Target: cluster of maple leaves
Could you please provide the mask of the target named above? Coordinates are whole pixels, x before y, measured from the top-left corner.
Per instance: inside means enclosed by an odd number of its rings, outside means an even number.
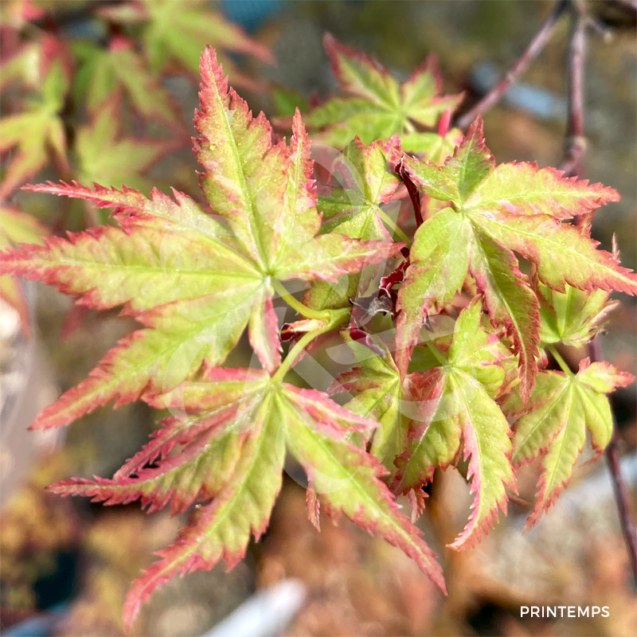
[[[151,511],[167,507],[175,514],[201,503],[177,538],[133,586],[124,609],[129,625],[145,598],[173,575],[240,561],[250,540],[264,532],[280,488],[287,453],[307,472],[308,517],[318,527],[320,506],[330,516],[343,515],[404,551],[445,591],[442,568],[415,525],[400,510],[395,498],[409,494],[415,517],[426,506],[423,489],[437,470],[457,465],[470,484],[473,500],[469,522],[450,547],[469,548],[493,525],[515,487],[515,468],[539,458],[541,474],[536,506],[527,523],[533,526],[569,481],[588,434],[595,450],[601,453],[611,438],[613,423],[607,395],[633,379],[609,363],[582,361],[576,374],[563,361],[555,345],[581,345],[594,338],[611,308],[610,291],[637,294],[637,276],[619,265],[618,254],[601,251],[590,237],[589,219],[597,208],[619,198],[614,189],[563,176],[559,171],[526,163],[497,164],[484,142],[480,120],[464,134],[448,125],[461,97],[440,95],[440,78],[431,59],[400,85],[381,65],[327,38],[326,45],[343,94],[293,118],[290,142],[275,135],[263,113],[253,117],[245,101],[230,88],[213,49],[207,46],[201,58],[201,91],[194,146],[204,204],[176,190],[170,195],[61,182],[27,187],[33,191],[82,199],[112,211],[112,223],[1,253],[0,272],[41,280],[93,309],[120,307],[141,326],[108,352],[88,378],[42,412],[33,425],[36,430],[63,426],[101,406],[139,400],[170,413],[147,445],[110,479],[72,479],[50,487],[61,495],[83,495],[110,505],[138,501]],[[322,390],[294,385],[294,365],[328,334],[339,336],[357,362]],[[246,330],[260,368],[234,368],[222,366]],[[341,148],[329,170],[313,170],[307,126],[315,143]],[[118,20],[139,21],[156,2],[117,6]],[[160,36],[150,28],[144,39],[153,65],[161,64],[170,49],[156,44]],[[295,320],[282,327],[275,309],[282,303],[294,309]],[[547,369],[548,351],[562,370]],[[343,395],[342,406],[329,395]],[[104,77],[122,78],[112,69]]]
[[[86,15],[76,18],[85,37],[70,37],[61,24],[66,8],[72,15],[76,8],[72,3],[43,0],[4,0],[0,9],[1,49],[0,86],[3,96],[0,123],[0,154],[5,162],[0,190],[0,248],[26,241],[39,241],[51,231],[9,203],[15,190],[45,168],[54,171],[63,179],[113,186],[129,185],[148,192],[153,184],[143,175],[165,156],[189,143],[188,128],[163,78],[180,74],[197,82],[200,52],[208,43],[220,50],[252,55],[271,63],[271,53],[209,7],[209,0],[136,0],[114,3],[92,2],[83,9]],[[22,288],[8,277],[0,277],[0,297],[17,309],[27,330],[30,323]],[[224,66],[231,71],[235,83],[252,88],[256,84],[224,59]],[[93,209],[78,212],[95,224]],[[69,229],[69,210],[60,225]]]

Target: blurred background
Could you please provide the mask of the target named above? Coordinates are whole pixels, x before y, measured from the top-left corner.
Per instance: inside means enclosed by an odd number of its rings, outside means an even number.
[[[131,634],[173,637],[201,635],[388,635],[625,636],[637,634],[637,602],[605,460],[580,467],[559,503],[530,534],[520,534],[536,489],[537,474],[532,466],[520,474],[520,502],[511,504],[509,514],[477,548],[459,554],[443,548],[465,524],[469,503],[466,485],[454,471],[437,476],[421,527],[439,555],[448,578],[449,596],[445,599],[405,555],[343,520],[337,527],[325,520],[320,534],[306,521],[304,489],[288,478],[263,541],[250,546],[247,558],[228,574],[220,568],[172,582],[159,591],[144,609]],[[136,505],[110,508],[46,494],[43,486],[68,476],[109,476],[141,446],[155,426],[156,416],[142,404],[100,410],[52,437],[25,431],[34,415],[60,393],[81,381],[107,350],[132,327],[114,312],[70,314],[70,300],[43,286],[27,286],[28,302],[34,317],[33,337],[25,338],[11,309],[0,307],[0,478],[0,605],[2,635],[106,636],[123,634],[121,606],[124,593],[155,550],[171,541],[183,520],[160,513],[146,516]],[[384,0],[226,0],[212,6],[273,52],[275,64],[230,53],[238,73],[258,81],[239,90],[254,109],[280,116],[290,103],[325,97],[337,86],[321,43],[326,31],[345,43],[375,56],[402,80],[432,51],[439,58],[446,93],[466,92],[465,110],[496,82],[520,54],[554,4],[539,0],[394,1]],[[602,32],[590,36],[586,78],[586,177],[618,189],[623,199],[599,211],[592,233],[608,249],[616,232],[624,266],[637,266],[637,8],[628,1],[590,3]],[[484,115],[487,142],[498,161],[529,160],[544,165],[559,165],[563,153],[566,111],[565,53],[569,20],[563,20],[541,56],[500,104]],[[637,304],[624,296],[602,339],[603,357],[636,374]],[[634,386],[613,395],[621,438],[622,468],[634,499],[637,476],[636,394]],[[66,39],[97,41],[101,36],[83,2],[59,0],[42,3]],[[186,146],[157,162],[145,176],[149,183],[196,192],[195,163]],[[520,605],[610,606],[610,618],[582,619],[520,618]],[[46,220],[76,214],[64,201],[19,192],[10,201]],[[162,79],[188,122],[196,103],[196,83],[176,74]],[[3,29],[12,25],[21,2],[2,0]]]

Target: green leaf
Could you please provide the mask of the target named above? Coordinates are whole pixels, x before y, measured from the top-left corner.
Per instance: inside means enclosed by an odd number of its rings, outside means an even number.
[[[580,180],[575,177],[565,177],[563,172],[550,167],[540,168],[535,164],[524,162],[501,164],[494,169],[480,186],[479,192],[468,205],[474,205],[482,210],[491,209],[517,214],[534,215],[549,215],[553,217],[563,219],[593,211],[610,201],[616,201],[618,197],[615,191],[597,184],[591,184],[586,180]]]
[[[131,42],[122,37],[112,38],[109,50],[85,41],[76,42],[73,50],[80,63],[74,78],[74,93],[77,100],[85,103],[90,113],[96,113],[101,105],[119,90],[123,90],[132,107],[147,120],[160,122],[171,130],[183,131],[180,114],[169,93],[153,75],[143,59],[134,49]]]
[[[535,389],[527,404],[523,405],[519,392],[515,391],[507,398],[503,405],[505,412],[519,419],[514,423],[513,460],[515,467],[526,464],[541,457],[541,474],[536,505],[527,522],[526,529],[533,527],[539,519],[555,502],[572,477],[576,462],[584,446],[588,429],[594,449],[600,455],[610,441],[613,430],[612,412],[606,395],[619,387],[625,387],[633,381],[634,377],[605,362],[590,363],[587,359],[580,363],[579,372],[575,375],[554,371],[538,373]]]
[[[387,347],[383,346],[383,356],[377,355],[364,345],[349,339],[348,344],[361,364],[339,375],[327,392],[333,394],[348,392],[355,396],[344,406],[353,413],[377,420],[381,426],[374,430],[369,451],[382,462],[392,474],[395,470],[394,460],[404,450],[409,419],[409,398],[404,389],[399,371]]]
[[[637,294],[637,276],[620,265],[616,256],[596,249],[598,244],[573,226],[562,221],[570,217],[590,213],[602,204],[619,199],[617,192],[610,188],[570,178],[553,169],[541,169],[533,164],[506,164],[495,167],[492,155],[483,141],[482,122],[478,119],[471,127],[464,140],[443,166],[406,157],[403,163],[411,177],[429,197],[450,203],[468,226],[467,250],[470,260],[469,269],[484,300],[494,325],[503,325],[511,336],[520,362],[523,397],[529,396],[537,369],[539,331],[539,301],[531,289],[526,276],[520,272],[514,251],[535,264],[540,281],[553,290],[564,293],[566,284],[589,292],[595,287],[608,291],[617,290]],[[420,263],[426,272],[436,267],[436,259],[430,258]],[[424,296],[421,306],[426,313],[428,299]],[[411,341],[417,331],[413,327]]]
[[[417,230],[410,252],[410,265],[406,272],[405,279],[399,290],[397,307],[399,311],[397,323],[396,346],[398,367],[406,375],[413,348],[418,342],[424,320],[430,310],[442,307],[453,299],[454,295],[461,289],[469,270],[469,251],[461,248],[469,243],[470,235],[470,227],[462,217],[449,208],[445,208],[430,218]]]
[[[565,292],[557,292],[540,283],[538,285],[541,321],[540,330],[540,340],[545,344],[561,343],[574,347],[580,347],[593,339],[605,325],[607,317],[617,306],[619,302],[609,300],[610,293],[604,290],[582,291],[567,285]]]
[[[402,149],[408,153],[421,155],[422,158],[436,165],[441,165],[453,154],[455,149],[462,141],[463,135],[459,128],[452,128],[447,134],[443,136],[437,133],[429,132],[419,132],[400,134],[400,140]]]
[[[429,57],[401,86],[380,63],[339,43],[330,35],[326,35],[324,43],[331,60],[333,71],[348,98],[333,98],[310,112],[305,118],[307,126],[321,132],[315,137],[333,146],[342,147],[358,136],[365,144],[381,139],[388,139],[395,134],[414,133],[417,126],[433,127],[446,110],[455,110],[463,96],[440,96],[442,85],[435,58]]]
[[[379,535],[411,556],[444,591],[443,576],[433,553],[394,502],[385,484],[379,478],[385,473],[381,465],[346,439],[349,433],[373,428],[376,423],[351,413],[332,402],[325,394],[275,382],[263,371],[240,369],[208,369],[200,380],[186,382],[168,394],[145,396],[153,406],[178,411],[179,416],[169,419],[154,440],[110,480],[73,480],[55,484],[52,490],[63,495],[84,495],[110,504],[138,500],[154,509],[170,504],[174,513],[197,500],[214,499],[197,511],[190,524],[180,532],[176,542],[159,553],[161,560],[149,568],[131,589],[125,607],[125,619],[129,626],[143,601],[160,585],[175,574],[213,568],[222,558],[230,568],[244,556],[251,534],[258,538],[265,530],[280,487],[286,447],[306,471],[310,487],[331,516],[345,515],[361,527]],[[155,462],[155,469],[144,469],[147,462]]]
[[[125,185],[148,192],[152,189],[142,174],[167,154],[183,144],[179,138],[165,140],[136,137],[121,137],[120,125],[121,121],[120,95],[115,91],[96,111],[90,123],[80,127],[77,131],[75,149],[77,160],[79,181],[86,183],[100,183],[105,186],[121,187]]]
[[[474,498],[470,519],[464,530],[450,546],[456,550],[474,545],[497,519],[499,509],[505,510],[507,501],[506,487],[516,488],[510,461],[511,449],[508,423],[495,399],[506,377],[501,364],[501,355],[488,333],[481,326],[480,304],[475,300],[461,313],[456,323],[452,344],[447,355],[439,351],[440,365],[425,372],[415,372],[408,376],[414,411],[406,450],[396,461],[399,470],[393,484],[397,492],[406,493],[413,488],[419,495],[421,486],[432,480],[435,468],[445,469],[461,456],[468,460],[468,473]]]
[[[141,37],[145,55],[154,73],[166,70],[172,61],[196,75],[198,71],[201,51],[208,45],[219,51],[228,51],[253,55],[267,62],[272,62],[272,56],[268,49],[247,36],[238,26],[227,21],[220,13],[211,11],[210,4],[207,0],[143,0],[101,9],[100,13],[111,20],[126,24],[141,25]],[[236,83],[237,75],[232,73],[232,79]],[[231,67],[229,60],[227,66]]]
[[[358,272],[368,265],[387,259],[403,246],[388,242],[356,240],[337,233],[315,236],[320,228],[307,136],[299,114],[295,117],[291,144],[273,144],[270,126],[263,115],[253,119],[245,102],[230,89],[212,50],[207,48],[202,57],[201,109],[195,123],[199,136],[194,150],[203,168],[201,187],[213,214],[208,213],[186,195],[175,192],[173,199],[154,189],[149,198],[127,187],[120,191],[96,186],[94,190],[75,184],[33,186],[31,190],[86,199],[102,207],[115,208],[113,217],[120,227],[102,226],[77,235],[49,240],[45,247],[31,246],[0,256],[0,272],[12,272],[45,281],[90,307],[104,309],[123,305],[144,326],[108,353],[86,381],[62,396],[58,402],[46,409],[32,425],[36,428],[59,427],[114,399],[118,405],[137,399],[149,387],[169,389],[197,371],[204,361],[209,365],[221,364],[248,325],[250,342],[265,369],[273,372],[280,363],[278,325],[273,306],[273,282],[294,279],[335,281],[344,274]]]
[[[310,110],[309,103],[305,97],[299,92],[283,86],[274,86],[272,89],[272,98],[276,115],[280,118],[293,117],[297,108],[303,114]]]
[[[60,116],[68,87],[68,82],[65,53],[55,40],[48,45],[42,44],[43,49],[42,56],[46,51],[50,56],[46,64],[40,59],[40,73],[41,79],[37,87],[38,93],[31,96],[26,100],[19,113],[0,118],[0,155],[13,149],[14,154],[4,174],[0,190],[0,199],[6,199],[11,192],[41,170],[53,159],[64,170],[68,170],[64,124]]]

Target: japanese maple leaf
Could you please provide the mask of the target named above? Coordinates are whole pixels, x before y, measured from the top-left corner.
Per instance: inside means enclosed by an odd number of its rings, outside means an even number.
[[[173,139],[157,139],[138,137],[121,137],[121,96],[117,90],[96,111],[91,122],[78,129],[75,144],[78,178],[81,183],[100,183],[105,186],[121,187],[125,185],[146,191],[150,191],[148,180],[141,174],[167,154],[182,145],[184,141],[175,136]]]
[[[461,142],[463,138],[463,134],[461,130],[457,128],[454,128],[443,134],[431,132],[420,132],[405,134],[400,136],[402,146],[405,151],[413,154],[417,154],[422,158],[435,164],[441,165],[453,154],[456,148]]]
[[[315,138],[341,148],[357,136],[365,143],[401,134],[404,150],[417,152],[410,142],[411,137],[402,138],[402,134],[417,133],[417,126],[432,127],[446,110],[454,110],[462,99],[461,95],[439,96],[442,83],[435,58],[430,56],[401,86],[380,63],[339,43],[329,33],[324,40],[325,47],[330,57],[333,71],[347,97],[330,99],[310,112],[305,118],[307,126],[321,131]],[[417,145],[423,142],[416,137],[412,141]]]
[[[210,10],[210,3],[206,0],[182,0],[178,2],[171,0],[141,0],[103,8],[98,10],[101,15],[120,23],[134,25],[142,25],[141,40],[146,58],[155,75],[164,70],[172,62],[194,74],[198,72],[200,52],[207,44],[215,48],[221,57],[221,50],[253,55],[267,62],[272,62],[273,58],[269,50],[249,37],[236,25],[229,22],[219,13]],[[246,83],[246,79],[236,72],[230,60],[223,59],[224,68],[231,70],[230,76],[234,84]]]
[[[60,116],[69,85],[69,65],[67,55],[62,44],[54,38],[47,38],[27,60],[33,65],[30,69],[30,74],[36,74],[39,79],[36,91],[25,98],[20,112],[0,118],[0,155],[6,156],[10,151],[15,151],[9,162],[0,185],[0,200],[5,198],[16,188],[32,177],[47,165],[52,158],[63,170],[68,170],[64,124]]]
[[[160,122],[170,129],[181,131],[183,127],[180,114],[172,98],[162,84],[152,73],[141,55],[134,50],[132,41],[118,35],[112,39],[107,49],[87,41],[80,41],[74,44],[73,50],[75,57],[79,59],[78,69],[74,78],[74,93],[85,102],[90,113],[95,113],[102,104],[117,90],[122,89],[133,108],[147,120]]]
[[[382,348],[383,355],[378,355],[365,345],[349,339],[349,345],[359,362],[355,367],[339,375],[327,392],[333,394],[347,392],[354,395],[345,406],[348,410],[362,416],[375,419],[381,425],[373,430],[369,452],[380,460],[391,473],[395,471],[394,460],[405,448],[410,409],[410,396],[407,388],[408,382],[404,382],[387,347],[374,341],[375,346]]]
[[[295,388],[262,371],[247,369],[207,369],[200,380],[187,381],[168,394],[145,396],[154,407],[171,409],[180,415],[169,419],[148,446],[125,464],[112,480],[72,480],[53,485],[52,491],[65,495],[82,495],[111,504],[141,500],[142,504],[156,510],[169,504],[174,513],[196,501],[214,499],[200,507],[172,545],[159,552],[160,560],[144,572],[131,589],[125,605],[125,621],[129,627],[142,602],[159,586],[177,574],[213,568],[222,558],[230,568],[243,558],[251,535],[259,538],[266,528],[281,485],[286,449],[307,472],[310,488],[331,516],[343,514],[363,528],[384,538],[413,558],[444,592],[445,584],[434,554],[399,509],[381,478],[385,471],[380,463],[347,440],[351,433],[375,427],[377,423],[344,410],[319,391]],[[179,452],[167,455],[178,446]],[[154,468],[145,468],[150,461]]]
[[[589,359],[582,360],[577,374],[555,371],[539,372],[534,392],[525,406],[518,392],[514,391],[503,404],[504,411],[512,418],[519,417],[514,424],[513,454],[512,459],[515,466],[521,466],[541,457],[541,475],[537,500],[534,510],[527,520],[527,530],[535,525],[543,513],[551,507],[571,479],[577,459],[585,446],[587,429],[593,447],[600,455],[611,440],[613,429],[613,417],[607,395],[619,387],[625,387],[634,381],[633,376],[606,362],[590,363]]]
[[[48,229],[33,216],[25,213],[6,205],[0,205],[0,250],[6,249],[13,245],[24,243],[40,243],[43,237],[48,234]],[[0,280],[0,298],[14,308],[18,313],[23,331],[28,334],[30,330],[30,317],[28,308],[21,283],[17,280],[7,275],[1,275]]]
[[[405,452],[396,459],[398,471],[393,481],[395,492],[406,493],[414,488],[417,498],[421,497],[421,486],[431,481],[436,468],[445,469],[462,454],[468,465],[467,477],[471,480],[471,491],[474,495],[470,519],[464,530],[450,546],[457,549],[468,548],[477,542],[497,520],[499,509],[506,511],[507,496],[506,488],[516,488],[511,463],[510,428],[496,400],[505,379],[505,372],[501,364],[503,356],[502,346],[497,337],[488,334],[481,324],[481,310],[479,300],[475,298],[470,306],[462,311],[456,323],[451,344],[447,353],[438,350],[431,341],[428,345],[437,360],[436,366],[408,375],[409,391],[412,402],[411,424]]]
[[[567,285],[564,293],[553,290],[539,283],[538,294],[541,321],[539,335],[542,343],[548,345],[559,343],[574,347],[579,347],[591,341],[604,327],[611,312],[619,305],[619,301],[609,301],[610,292],[600,289],[589,291],[580,290]]]
[[[0,273],[21,274],[56,286],[62,292],[80,297],[81,304],[100,309],[123,305],[127,314],[134,315],[145,327],[126,338],[107,354],[87,380],[65,394],[36,419],[33,428],[59,427],[114,399],[117,405],[137,399],[148,386],[171,388],[197,369],[204,360],[212,366],[223,361],[248,325],[250,342],[265,369],[272,372],[280,363],[277,319],[273,309],[274,290],[283,290],[281,280],[332,280],[392,256],[403,245],[376,241],[364,242],[335,233],[317,236],[320,226],[307,137],[299,114],[295,117],[293,138],[289,147],[282,141],[273,146],[271,127],[263,114],[253,118],[245,102],[228,86],[213,50],[208,47],[202,55],[201,111],[196,114],[195,154],[202,167],[201,188],[213,215],[186,195],[174,191],[174,200],[155,189],[149,198],[131,189],[86,188],[75,183],[32,186],[31,190],[86,199],[101,207],[115,207],[113,217],[120,225],[94,228],[84,233],[48,240],[45,247],[26,247],[0,256]]]
[[[473,277],[494,325],[504,325],[511,336],[519,358],[523,396],[529,396],[537,369],[539,313],[539,302],[526,277],[519,269],[514,251],[535,264],[539,280],[551,289],[563,292],[566,284],[589,291],[599,288],[637,294],[637,277],[633,272],[621,267],[615,255],[597,249],[597,242],[563,220],[593,211],[601,205],[620,198],[614,189],[572,178],[565,178],[560,171],[527,163],[512,163],[497,165],[484,143],[481,120],[477,120],[451,158],[442,166],[406,157],[404,164],[413,181],[430,197],[451,204],[436,213],[417,230],[410,254],[411,265],[399,293],[398,306],[400,310],[397,326],[398,366],[406,373],[410,353],[417,340],[424,317],[430,310],[448,303],[461,288],[468,274]]]
[[[378,141],[366,146],[357,138],[336,158],[329,171],[335,184],[333,188],[318,198],[318,207],[323,219],[322,232],[338,232],[355,239],[391,241],[393,233],[402,240],[407,240],[407,236],[398,228],[389,211],[383,210],[392,198],[401,182],[391,167],[396,160],[399,147],[397,137],[387,142]],[[368,287],[376,274],[370,267],[364,274],[356,274],[344,277],[335,283],[316,282],[305,296],[305,303],[317,309],[347,307],[349,297],[365,296]]]

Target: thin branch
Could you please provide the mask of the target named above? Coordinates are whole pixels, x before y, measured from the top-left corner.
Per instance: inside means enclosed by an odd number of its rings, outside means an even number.
[[[565,160],[561,167],[569,175],[583,176],[583,161],[586,150],[586,141],[584,125],[584,82],[587,29],[589,21],[583,0],[571,0],[571,19],[572,23],[568,54],[569,96],[569,103]],[[618,443],[620,438],[613,411],[613,435],[605,451],[617,504],[621,527],[624,536],[635,583],[637,584],[637,540],[628,491],[621,472]],[[602,360],[600,343],[597,336],[588,345],[589,359],[594,362]],[[591,218],[579,220],[579,226],[589,225]]]
[[[628,551],[630,563],[635,584],[637,585],[637,534],[630,503],[630,498],[627,487],[621,472],[619,446],[620,437],[616,429],[613,436],[605,452],[612,480],[622,530]]]
[[[553,10],[522,54],[509,70],[501,81],[488,92],[476,105],[459,119],[456,125],[463,130],[467,129],[477,116],[485,112],[497,103],[503,96],[511,85],[523,74],[530,64],[544,48],[551,36],[553,29],[566,9],[569,5],[569,0],[559,0]]]
[[[561,167],[568,176],[576,176],[581,177],[583,172],[583,162],[587,147],[587,143],[584,127],[584,71],[586,55],[588,18],[578,2],[573,2],[571,35],[568,50],[568,118],[565,157]]]
[[[614,433],[611,440],[606,449],[605,453],[610,473],[618,509],[620,524],[627,548],[634,581],[637,586],[637,534],[630,503],[631,499],[621,471],[619,445],[621,439],[613,416]],[[602,359],[598,336],[589,343],[589,357],[593,363]]]

